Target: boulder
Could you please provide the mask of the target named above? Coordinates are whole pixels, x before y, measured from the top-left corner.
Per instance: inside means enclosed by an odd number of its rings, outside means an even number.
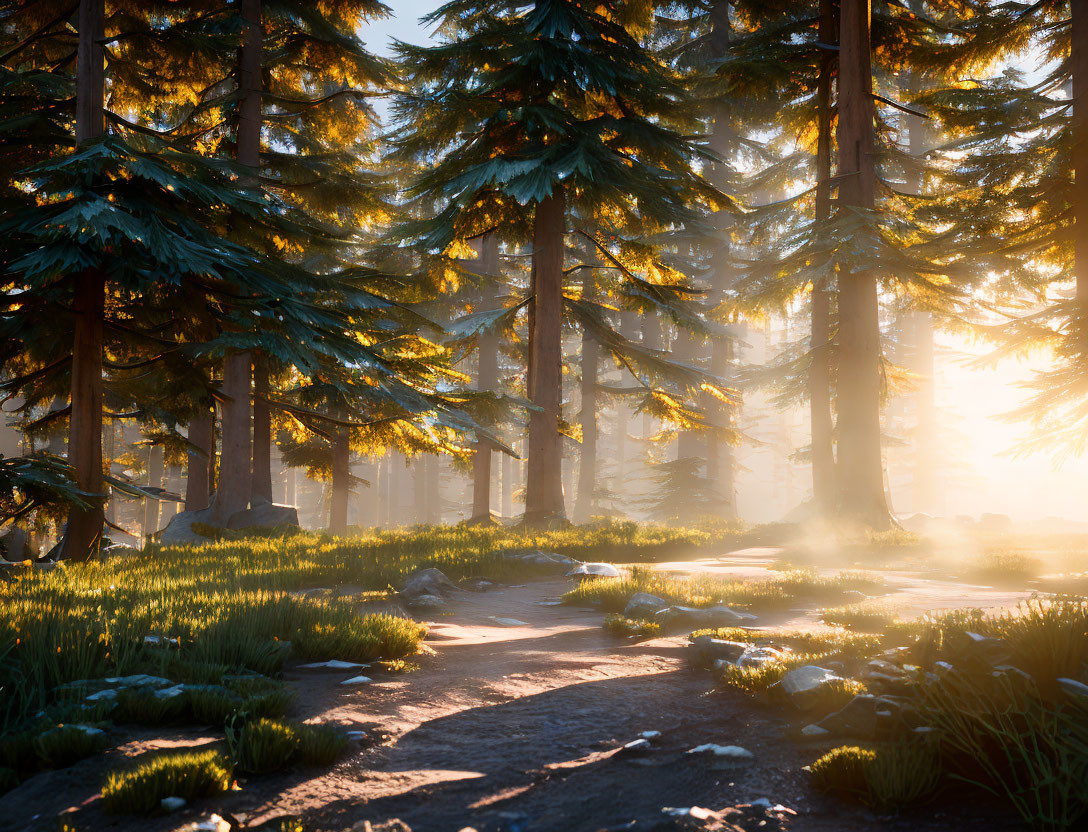
[[[212,520],[212,508],[195,511],[183,511],[173,516],[165,528],[159,533],[158,540],[160,544],[167,546],[201,545],[208,542],[209,538],[199,534],[192,529],[193,523],[210,524]]]
[[[829,715],[819,722],[818,726],[839,737],[851,737],[863,740],[876,740],[878,720],[877,711],[881,709],[877,697],[870,694],[859,694],[852,699],[839,711]]]
[[[253,528],[273,528],[283,526],[299,527],[298,511],[295,506],[282,505],[264,501],[254,501],[250,508],[232,514],[227,521],[227,529],[238,530]]]
[[[417,599],[423,596],[432,596],[440,599],[444,599],[456,593],[463,591],[438,569],[432,567],[419,570],[408,577],[400,593],[400,597],[406,601],[409,605],[413,605],[413,599]]]
[[[628,602],[623,612],[624,616],[634,619],[651,619],[659,612],[669,607],[669,603],[660,597],[644,592],[638,592],[633,595]]]
[[[581,562],[567,556],[557,553],[538,551],[519,553],[509,553],[506,557],[518,560],[528,565],[558,573],[564,573],[579,566]]]
[[[780,695],[784,696],[795,706],[801,709],[806,709],[811,707],[819,701],[821,689],[831,681],[841,681],[842,677],[828,669],[813,665],[806,665],[792,670],[785,674],[781,680],[772,687]]]
[[[406,598],[405,602],[408,607],[415,610],[440,610],[445,609],[447,605],[445,599],[436,595],[426,594],[422,594]]]
[[[721,660],[732,663],[736,661],[752,646],[748,644],[713,638],[707,634],[695,638],[692,642],[692,648],[701,662],[706,663]]]
[[[566,573],[567,577],[594,578],[619,578],[622,574],[618,568],[611,564],[598,562],[591,562],[580,564]]]
[[[888,661],[881,659],[872,659],[861,669],[860,676],[868,688],[892,692],[901,692],[909,690],[911,679],[907,672],[898,666]]]

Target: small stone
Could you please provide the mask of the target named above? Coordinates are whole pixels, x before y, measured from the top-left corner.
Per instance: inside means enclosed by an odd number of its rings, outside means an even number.
[[[711,743],[707,743],[690,749],[687,753],[692,754],[708,753],[718,757],[722,757],[737,760],[750,760],[754,758],[753,753],[739,746],[731,745],[727,746]]]
[[[431,610],[444,609],[446,606],[446,601],[440,596],[428,594],[423,594],[407,598],[406,603],[410,608],[420,610]]]
[[[362,730],[353,730],[345,732],[349,741],[360,742],[365,741],[368,737],[367,733]]]
[[[184,798],[176,796],[171,796],[162,799],[160,802],[162,809],[168,813],[176,811],[187,805],[187,801]]]
[[[370,666],[364,663],[349,662],[338,660],[329,660],[322,662],[315,662],[299,666],[299,669],[318,670],[351,670]]]
[[[371,683],[373,680],[369,677],[363,675],[359,675],[340,682],[341,685],[355,685]]]
[[[592,577],[615,578],[621,577],[621,572],[613,565],[608,563],[594,562],[580,564],[566,573],[567,577]]]
[[[692,648],[702,661],[710,661],[723,660],[731,663],[737,661],[745,652],[751,648],[750,644],[714,638],[708,635],[703,635],[695,638],[692,642]]]
[[[779,661],[782,657],[782,652],[776,648],[767,646],[760,647],[751,647],[744,652],[737,660],[736,664],[740,667],[758,667]]]
[[[489,619],[500,626],[507,627],[521,627],[530,626],[528,623],[517,619],[493,616],[489,616]]]
[[[159,646],[179,646],[180,642],[178,638],[165,637],[154,635],[149,635],[144,637],[144,643],[147,644]]]
[[[639,736],[644,739],[649,740],[655,739],[661,737],[661,732],[656,730],[650,730],[641,732]]]
[[[643,753],[651,750],[651,744],[648,739],[643,738],[639,738],[625,744],[618,750],[622,753]]]
[[[115,700],[118,696],[117,690],[107,688],[90,695],[85,700],[94,702]]]
[[[217,814],[213,814],[205,820],[195,822],[188,826],[183,828],[183,832],[231,832],[231,824]]]
[[[644,592],[636,592],[629,600],[623,612],[624,616],[635,619],[644,619],[651,618],[661,611],[669,607],[669,603],[660,597]]]
[[[802,735],[814,739],[827,737],[832,733],[827,729],[815,724],[810,724],[802,728],[801,731]]]

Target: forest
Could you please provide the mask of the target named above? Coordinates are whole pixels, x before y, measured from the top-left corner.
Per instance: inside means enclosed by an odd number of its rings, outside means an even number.
[[[1073,830],[1088,822],[1088,475],[1088,218],[1088,37],[1088,0],[458,0],[438,5],[364,0],[0,0],[0,831],[521,832],[639,830]],[[419,19],[419,38],[387,37],[396,19]]]

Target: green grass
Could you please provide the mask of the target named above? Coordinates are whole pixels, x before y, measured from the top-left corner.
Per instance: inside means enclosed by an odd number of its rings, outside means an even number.
[[[345,731],[335,725],[323,724],[304,724],[295,727],[298,740],[297,760],[300,764],[306,766],[329,766],[336,762],[347,750],[349,739]]]
[[[881,649],[882,638],[877,634],[858,633],[842,628],[806,631],[788,630],[757,630],[733,627],[698,629],[690,634],[689,639],[693,641],[699,636],[708,635],[713,638],[729,641],[783,645],[794,651],[815,655],[856,659],[871,657]]]
[[[39,764],[44,768],[63,768],[88,757],[102,750],[107,744],[107,736],[100,730],[96,730],[91,726],[69,725],[58,725],[41,732],[35,739],[33,745]]]
[[[916,741],[897,741],[866,748],[855,746],[842,746],[827,752],[809,766],[812,785],[819,790],[855,798],[875,809],[886,812],[915,807],[935,793],[942,779],[940,762],[936,746],[932,743]]]
[[[165,797],[177,796],[189,801],[227,792],[231,784],[231,769],[229,759],[221,751],[207,750],[160,754],[141,761],[135,767],[109,773],[102,791],[102,804],[105,811],[112,814],[152,814],[160,811],[161,802]]]
[[[603,626],[607,633],[620,637],[652,638],[660,633],[661,625],[657,622],[641,619],[632,619],[616,613],[610,613],[605,618]]]
[[[883,581],[865,573],[845,572],[835,576],[820,576],[815,572],[801,570],[783,573],[767,579],[738,580],[709,575],[678,577],[650,569],[636,567],[618,579],[592,579],[583,582],[563,596],[564,603],[575,605],[598,605],[606,612],[621,613],[634,593],[645,592],[658,596],[671,603],[695,607],[705,607],[720,603],[742,608],[762,611],[789,607],[800,600],[831,601],[841,599],[848,591],[874,592],[883,590]]]
[[[294,726],[285,722],[266,718],[250,720],[239,717],[234,720],[241,725],[227,724],[227,741],[230,755],[239,771],[248,774],[259,774],[277,771],[286,767],[298,751],[299,740]]]
[[[1044,567],[1042,560],[1018,550],[998,549],[989,549],[974,563],[967,568],[966,576],[969,580],[1001,587],[1021,588],[1042,574]]]
[[[882,604],[874,604],[867,602],[860,603],[822,610],[820,614],[822,621],[829,626],[842,627],[866,633],[880,633],[897,620],[897,612],[892,608]]]

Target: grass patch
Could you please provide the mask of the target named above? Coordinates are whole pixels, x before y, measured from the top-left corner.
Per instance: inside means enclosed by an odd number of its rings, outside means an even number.
[[[882,637],[876,634],[858,633],[842,628],[807,631],[782,630],[766,631],[732,627],[697,629],[688,636],[691,641],[704,635],[721,640],[785,646],[791,650],[825,658],[840,657],[847,659],[870,658],[882,648]]]
[[[605,618],[603,625],[605,631],[614,636],[621,637],[651,638],[659,634],[661,627],[658,622],[642,619],[632,619],[616,613],[609,613]]]
[[[941,783],[941,768],[935,745],[926,742],[904,741],[884,744],[869,748],[846,746],[836,748],[826,753],[809,766],[812,785],[819,790],[855,798],[878,811],[891,811],[914,806],[933,795]]]
[[[249,774],[269,773],[285,768],[296,754],[299,742],[295,727],[282,721],[265,718],[251,720],[239,715],[226,729],[227,744],[231,757],[239,771]]]
[[[863,602],[858,604],[854,604],[822,610],[820,614],[822,622],[830,626],[841,627],[865,633],[878,633],[884,631],[898,619],[895,609],[884,605]]]
[[[971,580],[999,587],[1022,587],[1042,574],[1044,567],[1042,560],[1017,550],[990,549],[986,552],[967,570],[966,577]]]
[[[173,796],[182,797],[188,801],[223,793],[229,790],[231,783],[231,769],[229,759],[220,751],[208,750],[160,754],[129,769],[109,773],[102,791],[103,810],[113,814],[152,814],[160,811],[162,799]]]
[[[737,580],[708,575],[676,577],[651,569],[636,567],[618,579],[592,579],[583,582],[563,596],[564,603],[575,605],[598,605],[606,612],[621,613],[632,596],[639,592],[651,593],[673,604],[696,607],[705,607],[720,603],[750,609],[765,610],[780,609],[794,604],[799,600],[828,601],[841,599],[847,593],[856,591],[870,592],[883,590],[883,581],[863,573],[845,572],[835,576],[820,576],[816,572],[802,570],[783,573],[767,579]]]
[[[348,746],[349,740],[346,732],[335,725],[323,724],[305,724],[296,727],[296,733],[298,740],[297,759],[300,764],[306,766],[330,766],[342,757]]]
[[[39,763],[43,768],[63,768],[101,751],[108,744],[105,732],[92,726],[82,725],[58,725],[42,732],[33,740],[33,747]]]

